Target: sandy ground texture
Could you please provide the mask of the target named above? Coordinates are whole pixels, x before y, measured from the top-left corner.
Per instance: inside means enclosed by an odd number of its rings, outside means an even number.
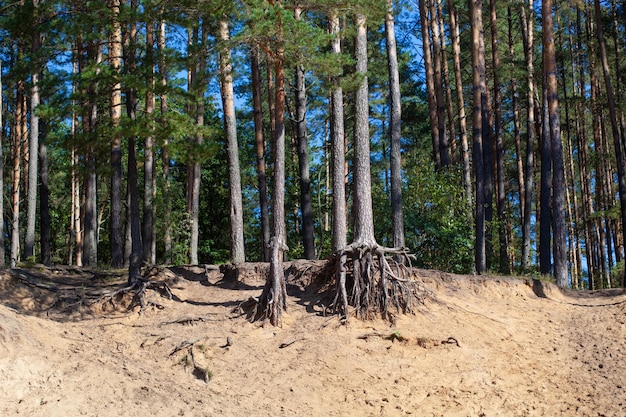
[[[68,268],[36,269],[0,273],[0,416],[406,416],[626,416],[626,294],[621,290],[586,292],[562,292],[550,284],[514,278],[461,276],[429,271],[416,271],[430,295],[416,315],[399,316],[394,325],[381,321],[362,321],[352,318],[344,325],[337,316],[324,314],[326,298],[321,297],[312,277],[323,272],[322,264],[302,262],[289,269],[289,307],[282,328],[248,322],[237,307],[251,297],[259,296],[263,285],[263,265],[249,265],[248,273],[226,278],[211,266],[162,269],[155,278],[167,280],[174,296],[172,301],[151,290],[147,294],[148,305],[141,314],[121,308],[130,296],[88,307],[75,304],[84,296],[94,297],[122,286],[123,281],[113,274],[92,274]]]

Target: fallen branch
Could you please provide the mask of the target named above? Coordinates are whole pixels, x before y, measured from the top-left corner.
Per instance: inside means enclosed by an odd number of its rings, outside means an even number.
[[[281,343],[279,346],[280,349],[283,349],[290,346],[299,341],[306,340],[303,338],[298,338],[300,339],[295,339],[289,342]]]
[[[170,356],[171,356],[180,351],[186,348],[191,347],[197,342],[201,339],[196,339],[192,341],[186,340],[185,340],[179,343],[169,355]]]
[[[445,340],[441,341],[441,344],[456,344],[457,347],[460,347],[460,345],[457,339],[453,337],[449,337]]]
[[[176,324],[187,325],[191,325],[195,323],[195,322],[199,322],[214,321],[206,317],[200,316],[197,317],[189,317],[181,318],[176,320],[164,322],[160,323],[157,327],[160,327],[166,325]]]

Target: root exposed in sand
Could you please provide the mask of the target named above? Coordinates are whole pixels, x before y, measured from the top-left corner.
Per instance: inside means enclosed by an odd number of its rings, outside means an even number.
[[[80,287],[74,287],[68,288],[40,280],[37,276],[25,270],[12,270],[8,272],[18,281],[28,286],[48,291],[55,294],[56,299],[48,309],[48,313],[55,309],[59,312],[64,313],[77,309],[83,306],[89,307],[110,304],[117,309],[117,301],[125,295],[132,294],[132,298],[125,311],[131,311],[136,307],[140,307],[140,314],[146,307],[153,306],[161,309],[163,306],[155,302],[146,300],[146,291],[151,290],[158,292],[161,296],[171,300],[173,296],[169,286],[164,282],[142,278],[136,280],[132,283],[116,289],[104,288],[92,289],[88,291]]]
[[[354,306],[357,318],[370,319],[379,314],[385,319],[393,323],[395,319],[395,313],[414,313],[418,304],[423,304],[428,292],[422,284],[410,277],[410,263],[411,256],[405,248],[385,248],[375,243],[370,245],[364,244],[353,244],[348,246],[337,255],[339,260],[336,269],[336,294],[333,306],[335,311],[341,310],[347,320],[349,316],[349,306]],[[408,267],[403,263],[404,259],[409,263]],[[347,287],[351,285],[349,294]],[[351,266],[351,275],[349,271]]]

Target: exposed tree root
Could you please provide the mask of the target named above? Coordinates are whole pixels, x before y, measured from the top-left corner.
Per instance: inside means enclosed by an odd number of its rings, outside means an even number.
[[[410,264],[411,256],[406,249],[386,248],[379,245],[352,244],[336,255],[339,260],[336,267],[336,295],[332,306],[335,311],[339,311],[344,314],[346,320],[349,316],[349,306],[354,307],[356,316],[363,319],[370,319],[379,314],[385,319],[393,323],[397,313],[414,313],[418,304],[423,304],[428,292],[423,285],[410,277]],[[408,267],[402,260],[407,260]]]
[[[15,270],[10,272],[13,276],[21,282],[29,286],[49,291],[57,294],[55,302],[48,308],[48,312],[56,309],[60,312],[65,312],[74,310],[83,306],[89,307],[100,304],[105,304],[109,303],[117,308],[116,300],[118,300],[127,294],[133,294],[133,297],[126,310],[131,311],[136,307],[140,307],[140,313],[147,307],[152,306],[159,308],[164,308],[160,304],[146,300],[146,290],[152,290],[157,291],[160,295],[171,300],[173,296],[169,286],[164,282],[141,279],[137,279],[133,283],[121,288],[113,290],[102,288],[86,291],[82,288],[76,287],[59,286],[42,280],[36,276],[24,270]]]
[[[218,319],[211,319],[207,317],[203,316],[200,316],[196,317],[186,317],[171,321],[159,323],[158,327],[161,327],[165,325],[177,324],[186,325],[190,325],[190,326],[197,322],[218,321],[220,320]]]
[[[165,297],[170,301],[173,297],[172,292],[167,284],[163,282],[138,279],[131,284],[123,288],[105,293],[100,297],[92,302],[90,304],[96,304],[109,302],[115,305],[115,300],[126,294],[133,294],[133,298],[127,308],[127,311],[131,311],[135,309],[135,307],[140,307],[139,313],[143,312],[149,306],[155,307],[161,309],[165,307],[160,304],[146,300],[146,290],[153,290],[157,292],[163,297]]]
[[[251,318],[254,320],[268,321],[275,326],[282,326],[282,313],[287,310],[287,301],[286,282],[284,274],[283,257],[283,253],[289,250],[286,244],[282,243],[279,238],[273,237],[270,244],[270,268],[269,275],[262,293],[258,301],[258,305],[254,307],[254,313]]]

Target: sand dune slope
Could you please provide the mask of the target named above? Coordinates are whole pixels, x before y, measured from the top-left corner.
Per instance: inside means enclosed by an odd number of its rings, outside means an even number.
[[[4,273],[0,278],[0,416],[400,416],[625,416],[626,408],[626,296],[621,289],[581,293],[560,291],[552,285],[512,278],[459,276],[419,270],[417,275],[432,295],[417,315],[400,316],[393,326],[383,321],[361,321],[354,319],[343,325],[335,315],[324,316],[321,296],[305,285],[310,279],[291,279],[289,307],[282,329],[251,323],[237,313],[236,306],[261,292],[262,278],[251,274],[233,282],[199,268],[169,270],[168,278],[175,299],[169,301],[153,293],[148,296],[162,308],[150,307],[141,314],[87,309],[61,312],[44,289],[26,286]],[[74,281],[88,292],[91,286],[80,278],[62,277],[59,282],[69,288]]]

